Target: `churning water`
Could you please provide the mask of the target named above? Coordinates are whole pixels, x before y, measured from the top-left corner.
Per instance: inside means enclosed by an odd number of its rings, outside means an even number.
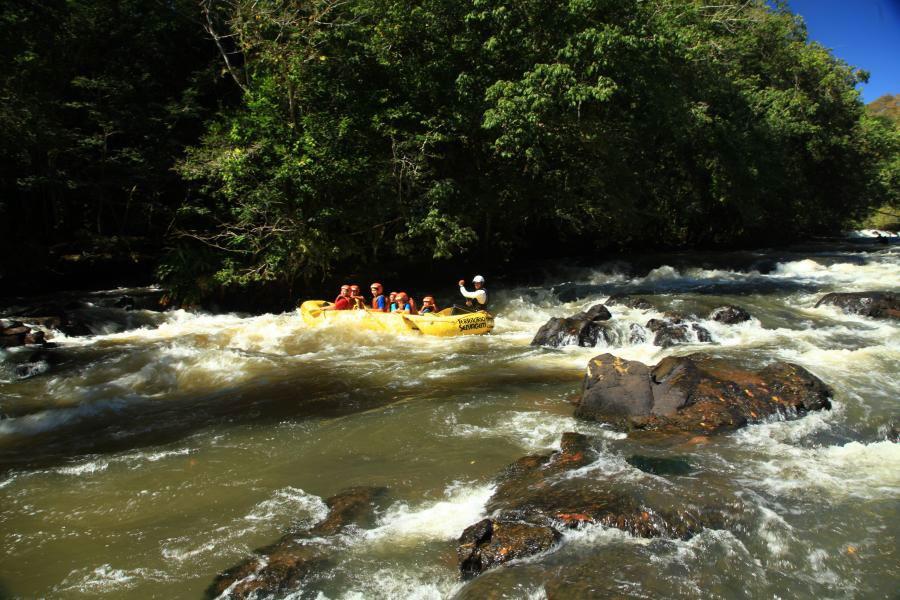
[[[480,598],[490,592],[505,598],[662,597],[885,597],[895,595],[900,581],[900,445],[886,439],[899,414],[900,342],[897,322],[852,316],[813,304],[826,291],[900,290],[900,251],[895,247],[842,246],[755,255],[740,269],[717,257],[683,254],[637,275],[618,263],[592,268],[559,267],[542,286],[496,291],[497,327],[490,336],[449,339],[402,337],[335,327],[309,329],[296,313],[254,316],[196,314],[182,311],[138,314],[140,327],[81,338],[60,338],[55,360],[17,369],[31,351],[19,349],[0,353],[0,597],[197,598],[219,572],[284,534],[316,523],[327,511],[323,499],[353,485],[382,485],[390,491],[373,530],[352,529],[330,540],[335,555],[330,567],[310,577],[292,596],[306,598]],[[597,526],[568,532],[557,550],[489,572],[466,586],[457,579],[454,539],[482,516],[496,476],[504,466],[526,454],[557,448],[562,432],[575,430],[600,438],[603,450],[589,472],[613,485],[631,486],[675,506],[683,499],[726,508],[739,516],[734,527],[707,530],[689,541],[646,540]],[[698,444],[667,440],[638,442],[621,433],[572,419],[572,405],[588,358],[604,351],[651,364],[666,356],[700,350],[756,367],[778,359],[800,363],[835,389],[834,409],[793,421],[773,420]],[[601,348],[536,349],[528,344],[542,322],[589,307],[615,292],[653,293],[657,307],[705,316],[717,305],[736,303],[754,315],[752,320],[734,327],[700,319],[714,342],[661,349],[646,343],[629,343],[629,326],[660,315],[656,312],[610,306],[619,340]],[[625,459],[635,453],[685,458],[694,468],[690,475],[663,477],[636,470]],[[550,288],[567,279],[586,291],[579,300],[562,304]]]

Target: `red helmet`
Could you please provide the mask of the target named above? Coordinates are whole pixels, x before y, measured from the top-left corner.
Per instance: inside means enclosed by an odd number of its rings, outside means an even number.
[[[371,284],[370,289],[380,294],[383,290],[382,284],[376,282]]]
[[[409,297],[407,293],[405,292],[399,292],[396,297],[396,300],[400,302],[404,302],[408,301]]]

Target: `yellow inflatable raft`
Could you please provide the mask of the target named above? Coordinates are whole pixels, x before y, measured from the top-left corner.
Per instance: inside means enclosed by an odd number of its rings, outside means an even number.
[[[347,324],[349,326],[394,333],[410,333],[444,337],[464,335],[485,334],[494,328],[494,317],[486,311],[481,311],[452,315],[452,309],[445,309],[434,314],[418,315],[410,315],[399,313],[386,313],[369,310],[321,310],[332,304],[325,301],[312,300],[301,303],[300,310],[302,317],[307,324],[314,326],[327,322]]]

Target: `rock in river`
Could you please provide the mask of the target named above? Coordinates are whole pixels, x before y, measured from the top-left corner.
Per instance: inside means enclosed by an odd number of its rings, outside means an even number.
[[[334,535],[351,525],[366,527],[374,522],[375,501],[386,491],[382,488],[354,487],[325,500],[330,512],[325,519],[307,531],[286,535],[274,544],[258,550],[255,556],[221,573],[206,591],[207,598],[216,598],[227,592],[229,598],[250,598],[282,595],[290,590],[295,590],[309,574],[328,565],[331,557],[328,546],[321,538]]]
[[[604,353],[590,360],[575,417],[609,423],[621,428],[711,433],[732,430],[774,414],[800,416],[811,410],[830,409],[831,390],[820,380],[800,366],[782,362],[772,364],[758,372],[747,371],[726,361],[699,354],[680,357],[667,357],[653,367]]]
[[[681,344],[696,342],[707,343],[712,341],[709,331],[696,322],[688,323],[683,316],[671,315],[664,319],[652,319],[646,323],[646,328],[654,333],[653,345],[665,348]]]
[[[577,471],[596,460],[596,453],[586,435],[569,432],[563,435],[560,451],[551,454],[525,456],[508,467],[500,476],[496,490],[486,505],[489,517],[467,528],[459,539],[458,556],[461,577],[467,579],[508,561],[546,551],[554,547],[561,537],[561,529],[577,527],[584,524],[595,523],[618,528],[641,537],[669,536],[687,539],[702,528],[701,519],[694,510],[669,510],[648,506],[636,495],[593,475],[579,475]]]
[[[607,299],[606,304],[611,306],[618,305],[625,306],[629,308],[644,310],[651,310],[655,309],[654,305],[644,298],[643,297],[631,296],[623,294],[614,294]]]
[[[552,318],[540,328],[531,343],[533,345],[542,345],[556,347],[567,345],[576,345],[586,347],[593,347],[602,339],[608,342],[608,335],[603,321],[609,320],[612,316],[603,304],[597,304],[586,311],[564,318]]]
[[[726,305],[717,308],[712,311],[708,318],[711,320],[727,324],[735,324],[747,321],[751,319],[750,313],[741,307],[733,305]]]
[[[869,317],[900,319],[900,297],[896,293],[871,291],[869,292],[847,293],[829,293],[822,297],[816,304],[816,308],[823,304],[837,306],[847,313],[851,313]]]

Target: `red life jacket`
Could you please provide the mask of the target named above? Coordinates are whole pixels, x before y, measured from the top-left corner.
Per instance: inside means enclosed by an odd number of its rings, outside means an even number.
[[[383,294],[374,297],[372,301],[372,306],[370,307],[374,310],[384,312],[388,312],[389,310],[387,299]],[[385,300],[385,308],[378,308],[378,299],[381,298]]]

